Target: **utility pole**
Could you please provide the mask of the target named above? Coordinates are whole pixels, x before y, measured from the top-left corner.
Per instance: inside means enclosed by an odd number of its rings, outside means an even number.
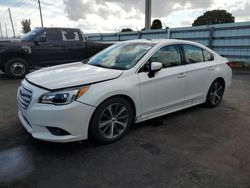
[[[1,38],[3,38],[2,30],[2,26],[0,21],[0,26]]]
[[[43,28],[43,20],[42,16],[41,5],[40,0],[38,0],[39,9],[40,13],[41,25]]]
[[[10,19],[12,27],[13,33],[14,39],[15,37],[15,32],[12,18],[10,8],[8,8]]]
[[[151,0],[145,0],[145,30],[150,30],[151,26]]]
[[[6,34],[6,38],[8,38],[8,33],[7,24],[5,24]]]

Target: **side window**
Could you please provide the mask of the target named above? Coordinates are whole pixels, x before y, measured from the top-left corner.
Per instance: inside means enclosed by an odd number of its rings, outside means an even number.
[[[62,37],[59,29],[47,29],[46,31],[46,35],[47,41],[62,41]]]
[[[213,55],[205,50],[203,50],[204,61],[213,61],[214,59]]]
[[[39,40],[43,38],[46,38],[46,32],[44,31],[42,32],[35,37],[38,41]]]
[[[197,47],[198,46],[188,45],[184,44],[183,46],[185,57],[185,62],[188,64],[203,62],[204,61],[203,57],[203,53],[201,48]]]
[[[177,45],[171,45],[163,47],[156,52],[151,58],[151,62],[161,62],[163,64],[163,68],[171,67],[180,65],[181,64],[181,60],[180,53],[179,49]]]
[[[73,30],[65,30],[65,29],[61,31],[62,33],[63,42],[64,41],[79,41],[80,39],[77,31]]]

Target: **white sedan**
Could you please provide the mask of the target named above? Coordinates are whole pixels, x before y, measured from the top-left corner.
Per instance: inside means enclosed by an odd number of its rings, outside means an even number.
[[[87,139],[90,135],[100,143],[110,143],[119,140],[127,133],[131,124],[143,121],[196,105],[203,103],[210,107],[216,107],[222,99],[225,88],[231,84],[232,70],[227,64],[228,60],[203,45],[194,42],[178,40],[132,40],[115,44],[99,53],[86,61],[46,68],[27,75],[18,89],[17,98],[19,119],[27,130],[35,138],[48,141],[59,142],[69,142]]]

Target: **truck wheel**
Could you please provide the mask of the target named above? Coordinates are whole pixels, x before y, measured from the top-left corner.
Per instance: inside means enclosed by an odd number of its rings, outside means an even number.
[[[20,58],[12,58],[6,62],[4,70],[5,70],[6,75],[10,78],[18,79],[26,77],[24,76],[29,73],[29,66],[28,62],[24,59]]]

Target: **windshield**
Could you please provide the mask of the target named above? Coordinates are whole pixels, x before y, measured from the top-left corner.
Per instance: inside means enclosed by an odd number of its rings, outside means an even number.
[[[135,43],[120,43],[113,45],[110,47],[102,51],[89,60],[88,64],[96,66],[98,66],[106,68],[117,69],[126,70],[132,68],[154,45],[153,43],[137,42]]]
[[[21,37],[21,39],[26,40],[28,41],[33,39],[34,36],[42,30],[42,28],[34,28],[36,29],[32,30],[29,32],[25,34]]]

